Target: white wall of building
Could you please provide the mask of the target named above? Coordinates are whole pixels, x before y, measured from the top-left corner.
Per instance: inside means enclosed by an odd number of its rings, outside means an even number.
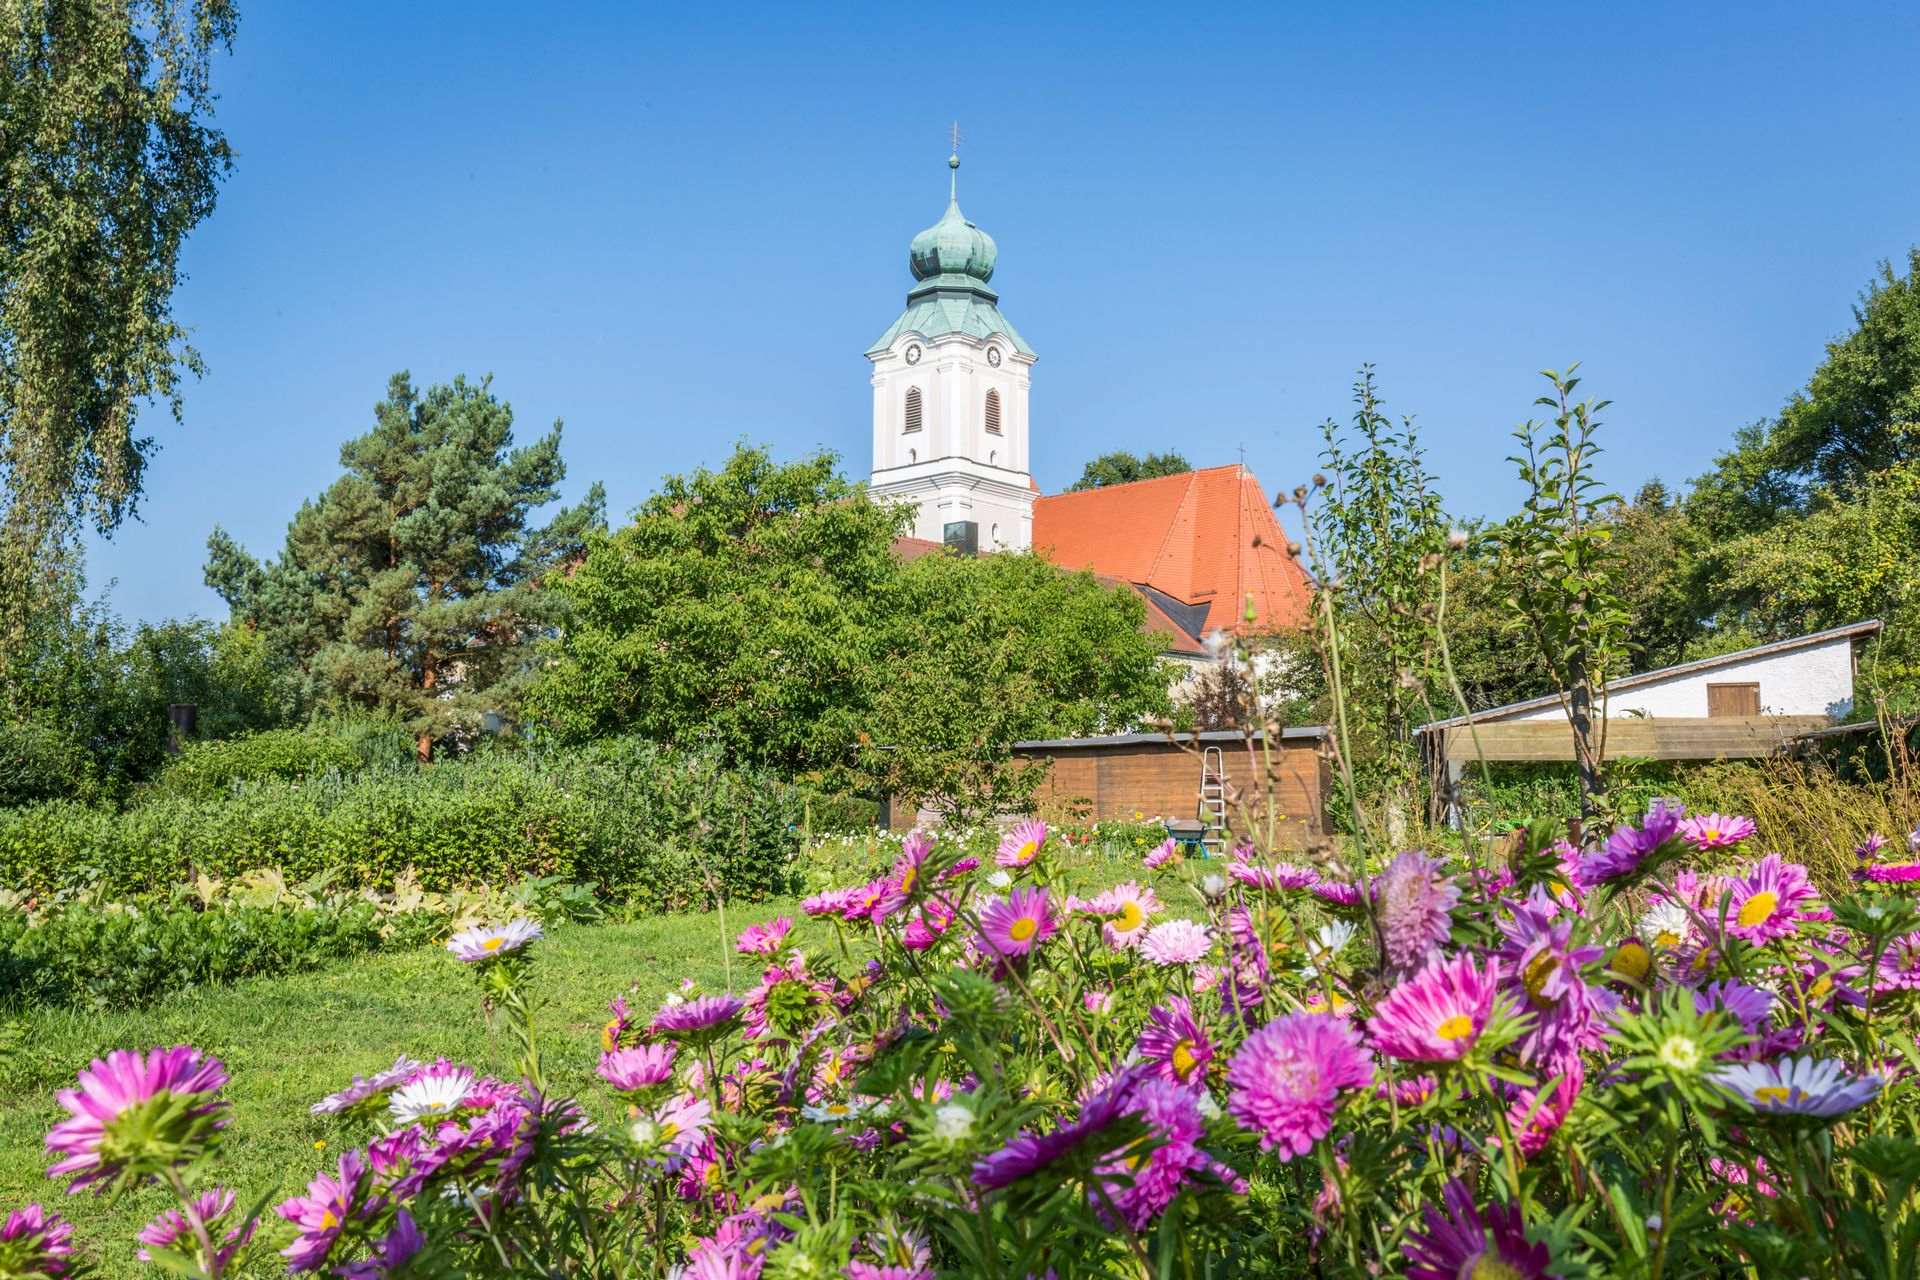
[[[1851,710],[1854,693],[1853,637],[1841,635],[1820,643],[1639,683],[1613,692],[1608,699],[1608,716],[1708,717],[1708,684],[1758,682],[1761,715],[1843,715]],[[1557,719],[1565,715],[1558,702],[1499,718],[1517,721]]]

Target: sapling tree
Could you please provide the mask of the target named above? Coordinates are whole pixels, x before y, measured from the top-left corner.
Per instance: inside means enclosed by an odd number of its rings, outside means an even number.
[[[1571,731],[1583,822],[1589,843],[1598,837],[1594,822],[1605,810],[1606,678],[1626,649],[1630,616],[1616,585],[1612,531],[1601,512],[1620,498],[1606,491],[1596,474],[1598,415],[1610,401],[1573,401],[1577,364],[1565,372],[1543,371],[1555,390],[1535,402],[1556,411],[1551,425],[1524,422],[1514,433],[1523,449],[1511,457],[1528,492],[1521,510],[1494,529],[1511,629],[1523,636],[1554,678]]]

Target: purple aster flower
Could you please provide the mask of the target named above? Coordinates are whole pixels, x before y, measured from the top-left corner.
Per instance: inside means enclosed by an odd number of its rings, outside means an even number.
[[[1169,838],[1146,854],[1143,859],[1143,865],[1149,869],[1156,869],[1174,860],[1177,855],[1178,847],[1175,839]]]
[[[1354,907],[1359,905],[1360,899],[1359,891],[1354,885],[1346,882],[1322,879],[1310,886],[1309,891],[1315,896],[1336,907]]]
[[[676,1048],[673,1044],[654,1044],[614,1050],[602,1055],[597,1070],[602,1079],[621,1092],[637,1092],[671,1079]]]
[[[386,1235],[373,1244],[373,1258],[335,1268],[335,1274],[342,1280],[382,1280],[396,1273],[425,1246],[424,1237],[410,1213],[402,1208],[396,1215],[393,1226]]]
[[[315,1103],[309,1110],[315,1114],[331,1114],[347,1111],[361,1104],[376,1101],[381,1094],[406,1082],[422,1069],[422,1063],[403,1055],[397,1058],[393,1066],[370,1077],[354,1076],[346,1088]]]
[[[1135,1089],[1145,1073],[1138,1067],[1125,1069],[1081,1105],[1078,1117],[1041,1135],[1023,1131],[999,1150],[977,1160],[973,1168],[973,1182],[982,1190],[1000,1189],[1049,1166],[1097,1138],[1125,1111]]]
[[[1695,991],[1696,1010],[1703,1015],[1713,1010],[1723,1010],[1738,1019],[1747,1034],[1758,1035],[1765,1027],[1772,1012],[1776,997],[1767,990],[1731,980],[1710,982]]]
[[[274,1213],[296,1226],[299,1235],[281,1253],[288,1258],[288,1270],[296,1273],[314,1270],[325,1264],[347,1221],[367,1212],[372,1206],[365,1197],[367,1168],[358,1153],[350,1152],[340,1156],[336,1175],[322,1172],[309,1182],[306,1195],[293,1197],[275,1207]]]
[[[1110,1201],[1128,1227],[1136,1231],[1144,1230],[1167,1208],[1197,1172],[1211,1168],[1215,1176],[1230,1184],[1237,1180],[1233,1171],[1215,1163],[1197,1147],[1206,1130],[1197,1092],[1152,1077],[1136,1083],[1124,1111],[1145,1123],[1146,1136],[1112,1154],[1115,1158],[1102,1163],[1095,1172],[1103,1177],[1102,1196],[1093,1200],[1103,1217],[1109,1216],[1105,1201]],[[1148,1143],[1156,1144],[1142,1156],[1132,1153],[1135,1147]]]
[[[56,1124],[44,1140],[48,1150],[62,1155],[48,1170],[48,1177],[74,1176],[69,1192],[125,1174],[144,1175],[199,1157],[215,1140],[227,1121],[227,1105],[217,1094],[229,1077],[220,1062],[189,1046],[174,1046],[145,1054],[116,1049],[78,1074],[77,1088],[58,1091],[55,1098],[71,1117]]]
[[[1443,1188],[1443,1204],[1426,1206],[1423,1227],[1413,1232],[1401,1248],[1408,1260],[1406,1280],[1465,1280],[1476,1277],[1498,1277],[1502,1280],[1553,1280],[1550,1254],[1544,1245],[1527,1241],[1519,1207],[1500,1203],[1479,1209],[1467,1184],[1456,1177]]]
[[[1680,835],[1687,843],[1700,850],[1716,850],[1734,847],[1752,837],[1756,830],[1756,824],[1749,817],[1724,815],[1714,812],[1687,818],[1681,822],[1679,828]]]
[[[56,1213],[50,1213],[37,1203],[30,1203],[22,1209],[11,1211],[0,1225],[0,1263],[8,1267],[7,1274],[58,1280],[70,1274],[70,1262],[74,1254],[71,1239],[73,1228]]]
[[[1583,855],[1579,867],[1579,877],[1583,885],[1592,886],[1630,874],[1638,869],[1648,856],[1678,837],[1685,809],[1658,804],[1646,816],[1639,827],[1622,825],[1612,833],[1602,850]]]
[[[1878,1076],[1850,1077],[1839,1062],[1806,1056],[1767,1063],[1743,1063],[1716,1070],[1713,1078],[1745,1100],[1755,1110],[1768,1115],[1830,1118],[1865,1105],[1876,1097],[1883,1083]]]
[[[813,1024],[827,1002],[829,987],[810,976],[804,956],[796,952],[783,964],[770,965],[763,973],[761,981],[747,996],[743,1008],[744,1035],[749,1039],[762,1040],[801,1035]]]
[[[1183,1084],[1203,1083],[1207,1065],[1214,1056],[1214,1048],[1202,1022],[1196,1017],[1190,1001],[1184,997],[1172,997],[1165,1005],[1153,1009],[1139,1039],[1139,1051],[1155,1076]]]
[[[1273,1020],[1252,1034],[1234,1056],[1227,1077],[1230,1093],[1227,1110],[1242,1127],[1258,1134],[1262,1150],[1278,1149],[1282,1162],[1307,1153],[1329,1132],[1342,1090],[1366,1088],[1373,1080],[1372,1058],[1349,1023],[1329,1013],[1293,1013]]]
[[[1004,959],[1023,956],[1058,931],[1058,917],[1049,904],[1049,893],[1044,887],[1014,889],[1007,898],[990,901],[980,912],[982,948]]]
[[[1438,953],[1451,928],[1451,910],[1460,899],[1460,889],[1442,872],[1443,862],[1414,849],[1400,853],[1373,881],[1372,894],[1376,905],[1388,964],[1402,974],[1421,968]]]
[[[517,951],[543,936],[541,924],[525,917],[512,920],[503,926],[481,925],[456,933],[447,941],[446,948],[463,963],[478,964]]]
[[[1505,939],[1498,954],[1508,983],[1523,1008],[1532,1012],[1532,1019],[1517,1045],[1522,1055],[1532,1062],[1543,1062],[1552,1057],[1600,1047],[1602,1038],[1596,1021],[1594,995],[1581,976],[1581,966],[1599,960],[1604,950],[1594,945],[1573,946],[1572,939],[1573,917],[1555,918],[1558,904],[1538,885],[1528,902],[1516,906],[1511,918],[1498,921]]]
[[[1309,888],[1318,882],[1320,877],[1317,871],[1288,863],[1258,864],[1237,857],[1227,868],[1229,877],[1253,888],[1263,890],[1292,890]]]
[[[229,1265],[235,1253],[251,1239],[257,1226],[254,1220],[244,1221],[228,1230],[222,1240],[220,1229],[235,1203],[235,1192],[225,1189],[215,1189],[202,1194],[194,1200],[193,1212],[212,1239],[221,1241],[216,1247],[216,1265],[223,1270]],[[141,1245],[136,1254],[141,1261],[152,1261],[150,1250],[183,1252],[198,1259],[199,1241],[183,1210],[167,1209],[143,1227],[135,1236]]]
[[[1366,1030],[1374,1048],[1389,1056],[1408,1061],[1451,1061],[1463,1057],[1478,1039],[1491,1016],[1500,974],[1499,962],[1490,959],[1484,968],[1477,966],[1470,955],[1463,954],[1450,961],[1437,961],[1398,985],[1376,1007]]]
[[[674,1037],[696,1036],[726,1030],[746,1004],[742,998],[731,995],[714,995],[663,1005],[653,1019],[653,1027],[657,1032]]]
[[[1802,865],[1784,862],[1777,854],[1769,854],[1729,884],[1730,897],[1726,910],[1726,929],[1735,935],[1756,944],[1790,936],[1796,931],[1800,905],[1818,897]]]

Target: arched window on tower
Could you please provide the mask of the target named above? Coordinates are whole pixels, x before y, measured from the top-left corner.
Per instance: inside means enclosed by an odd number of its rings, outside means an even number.
[[[908,433],[917,432],[922,429],[923,401],[921,390],[916,386],[908,390],[905,401],[904,422],[903,431]]]
[[[1001,400],[997,389],[991,389],[986,392],[985,403],[985,428],[988,433],[1002,435],[1001,420]]]

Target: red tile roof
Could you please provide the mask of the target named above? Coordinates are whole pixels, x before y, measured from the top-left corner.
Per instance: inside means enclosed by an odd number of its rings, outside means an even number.
[[[1065,568],[1081,569],[1155,589],[1185,604],[1208,606],[1203,630],[1246,631],[1245,606],[1250,595],[1257,615],[1252,629],[1267,630],[1295,627],[1306,621],[1312,590],[1304,571],[1286,552],[1287,539],[1256,478],[1241,464],[1037,498],[1033,514],[1033,549]]]

